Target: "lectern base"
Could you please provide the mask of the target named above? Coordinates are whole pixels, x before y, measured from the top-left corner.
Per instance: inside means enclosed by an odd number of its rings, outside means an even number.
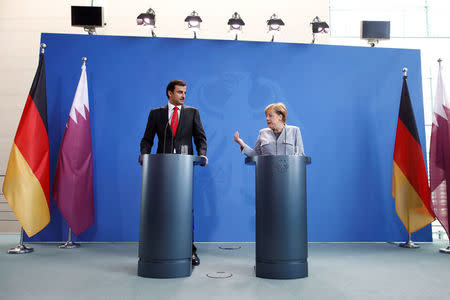
[[[169,260],[171,261],[163,260],[156,260],[146,261],[140,258],[138,264],[138,276],[142,277],[153,278],[169,278],[190,277],[192,270],[192,264],[191,259]]]
[[[278,261],[270,262],[263,262],[256,260],[256,277],[272,279],[291,279],[308,277],[308,268],[307,261],[302,261],[276,262]]]

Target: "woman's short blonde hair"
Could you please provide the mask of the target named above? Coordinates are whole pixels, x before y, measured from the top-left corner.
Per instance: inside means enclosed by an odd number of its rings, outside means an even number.
[[[266,115],[267,115],[269,111],[272,111],[280,115],[282,115],[282,119],[285,124],[287,117],[287,111],[286,107],[283,103],[279,102],[280,103],[274,103],[267,106],[264,111]]]

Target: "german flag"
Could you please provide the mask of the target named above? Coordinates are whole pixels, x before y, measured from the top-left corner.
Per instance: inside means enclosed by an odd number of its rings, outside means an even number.
[[[49,150],[47,116],[46,84],[45,77],[45,66],[44,53],[40,54],[38,68],[33,81],[21,118],[15,137],[8,164],[3,186],[3,192],[8,202],[29,238],[42,230],[50,222],[49,181]]]
[[[395,143],[393,166],[393,180],[392,193],[396,203],[396,210],[398,215],[408,232],[412,233],[424,227],[432,222],[435,218],[430,205],[430,192],[423,154],[407,85],[406,76],[404,76],[402,90]]]

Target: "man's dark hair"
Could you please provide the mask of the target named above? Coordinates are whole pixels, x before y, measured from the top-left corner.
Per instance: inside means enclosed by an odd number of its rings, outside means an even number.
[[[166,92],[166,96],[169,98],[168,92],[170,91],[173,92],[175,88],[175,86],[185,86],[187,85],[186,82],[185,82],[181,80],[173,80],[167,85]]]

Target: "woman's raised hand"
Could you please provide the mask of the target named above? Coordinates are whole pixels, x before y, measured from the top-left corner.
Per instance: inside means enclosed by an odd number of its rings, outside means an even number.
[[[238,143],[239,143],[240,138],[239,137],[239,133],[237,130],[236,133],[234,135],[234,141]]]
[[[245,143],[243,141],[239,136],[239,132],[237,130],[236,133],[234,135],[234,141],[240,145],[242,149],[243,148],[245,147]]]

